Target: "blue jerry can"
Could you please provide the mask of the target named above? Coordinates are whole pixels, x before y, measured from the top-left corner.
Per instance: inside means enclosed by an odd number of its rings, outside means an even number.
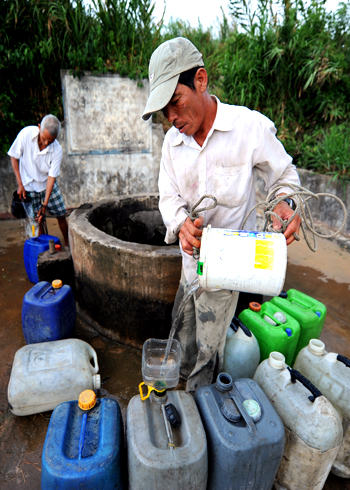
[[[61,281],[57,280],[52,283],[43,281],[38,283],[25,294],[22,306],[22,325],[24,337],[27,344],[31,344],[64,339],[71,337],[75,327],[76,319],[76,307],[74,295],[70,286],[66,285],[62,285]]]
[[[76,401],[65,402],[57,406],[53,412],[50,421],[43,450],[42,461],[41,490],[74,490],[78,489],[91,490],[119,490],[123,488],[122,475],[123,424],[119,405],[116,400],[105,398],[97,400],[96,406],[87,411],[82,410]],[[85,392],[79,396],[79,403],[81,397]]]
[[[24,244],[23,254],[24,256],[24,261],[26,272],[30,281],[35,284],[39,282],[37,270],[37,263],[39,254],[49,249],[49,240],[53,239],[56,244],[60,244],[59,237],[43,234],[39,236],[31,238],[26,240]]]

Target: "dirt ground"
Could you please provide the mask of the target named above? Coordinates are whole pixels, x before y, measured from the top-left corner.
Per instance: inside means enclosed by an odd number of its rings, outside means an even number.
[[[25,238],[21,221],[15,220],[0,221],[0,309],[1,313],[0,344],[0,356],[2,360],[0,366],[0,490],[28,489],[32,490],[40,488],[42,450],[51,412],[22,417],[12,415],[8,408],[7,390],[13,359],[17,350],[25,345],[21,323],[21,315],[22,301],[25,294],[33,285],[27,278],[23,260],[23,246]],[[311,252],[303,241],[289,247],[287,275],[284,289],[295,288],[323,302],[329,308],[321,338],[325,343],[328,351],[338,352],[350,358],[350,337],[348,308],[350,297],[350,254],[331,242],[323,239],[319,241],[319,250],[315,253]],[[99,397],[111,397],[119,401],[124,417],[128,402],[132,396],[138,393],[138,385],[141,380],[141,352],[112,342],[100,336],[78,318],[75,336],[91,344],[98,354],[102,386]],[[330,475],[324,487],[325,490],[350,490],[350,481]],[[56,220],[49,220],[49,233],[60,237],[63,242]]]

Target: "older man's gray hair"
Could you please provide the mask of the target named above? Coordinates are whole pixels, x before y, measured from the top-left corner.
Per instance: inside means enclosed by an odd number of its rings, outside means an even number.
[[[42,131],[46,129],[50,134],[51,136],[55,136],[56,138],[59,134],[61,129],[61,124],[57,117],[53,115],[50,114],[45,116],[44,117],[41,122],[40,129]]]

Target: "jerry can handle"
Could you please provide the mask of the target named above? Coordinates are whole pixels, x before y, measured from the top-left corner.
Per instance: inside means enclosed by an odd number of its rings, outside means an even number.
[[[236,333],[239,327],[240,327],[246,336],[251,337],[252,337],[252,333],[251,332],[243,323],[238,317],[234,316],[232,319],[230,326]]]
[[[314,402],[316,398],[322,396],[322,394],[311,382],[311,381],[306,378],[298,371],[289,367],[287,367],[287,368],[291,375],[291,380],[294,384],[297,380],[303,384],[312,394],[313,395],[307,398],[312,402]]]
[[[234,382],[232,388],[229,392],[229,394],[232,399],[236,405],[247,426],[248,431],[252,434],[255,434],[256,429],[255,426],[254,422],[248,414],[243,405],[243,398],[236,386]]]
[[[139,384],[139,388],[140,396],[142,401],[147,400],[145,399],[149,398],[150,394],[152,391],[152,387],[145,385],[144,381]],[[144,395],[143,392],[143,386],[144,384],[147,388],[147,394]]]
[[[338,353],[337,360],[345,364],[345,366],[350,368],[350,359],[346,358],[346,357],[339,354]]]
[[[151,386],[146,385],[143,381],[139,384],[139,388],[140,396],[142,401],[146,400],[150,395],[152,391],[155,391],[159,393],[165,393],[165,389],[159,390]],[[143,390],[143,385],[147,386],[147,394],[144,395]]]
[[[90,362],[92,373],[93,374],[97,374],[99,370],[97,355],[94,349],[88,344],[88,349],[90,356],[90,360],[92,356],[92,358],[94,362],[94,367]]]

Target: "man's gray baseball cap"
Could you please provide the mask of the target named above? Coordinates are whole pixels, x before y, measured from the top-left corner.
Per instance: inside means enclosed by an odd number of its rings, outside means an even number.
[[[168,104],[174,93],[181,73],[196,67],[204,67],[203,56],[192,43],[187,38],[178,37],[163,43],[154,51],[151,57],[149,67],[150,93],[142,118],[147,121],[152,114],[162,109]]]

